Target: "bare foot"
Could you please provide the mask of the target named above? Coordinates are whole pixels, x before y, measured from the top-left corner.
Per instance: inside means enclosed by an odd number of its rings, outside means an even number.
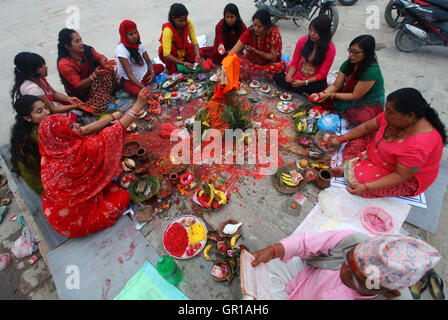
[[[343,166],[339,166],[341,167],[331,168],[331,172],[333,177],[344,177],[344,168]]]

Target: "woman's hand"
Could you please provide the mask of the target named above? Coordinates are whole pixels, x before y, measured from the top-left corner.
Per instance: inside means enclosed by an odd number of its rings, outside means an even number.
[[[286,75],[285,80],[286,82],[291,83],[294,81],[293,77],[288,75]]]
[[[301,80],[293,80],[291,83],[292,87],[297,88],[305,85],[305,81]]]
[[[365,192],[367,191],[367,186],[366,188],[365,184],[355,183],[357,184],[347,186],[347,188],[346,188],[349,193],[355,195],[360,195]]]
[[[328,145],[330,148],[337,147],[341,144],[338,140],[337,137],[338,136],[334,136],[330,138]]]
[[[270,261],[274,258],[274,251],[271,247],[267,247],[267,248],[257,251],[251,254],[255,257],[255,259],[252,263],[252,266],[255,267],[261,263],[266,263]]]
[[[184,66],[190,70],[194,71],[195,69],[193,64],[188,62],[184,62]]]
[[[252,46],[246,45],[245,49],[249,52],[260,55],[257,49],[253,48]]]
[[[319,93],[318,92],[319,99],[316,101],[319,103],[326,101],[327,99],[331,97],[332,93],[327,90],[325,90],[323,91]]]
[[[117,63],[115,60],[108,60],[102,64],[103,68],[106,69],[112,69],[116,67]]]
[[[201,64],[202,60],[201,61],[201,56],[200,55],[196,55],[195,58],[195,64],[196,62],[199,66]]]
[[[68,97],[67,103],[68,101],[68,103],[73,105],[78,104],[83,104],[83,100],[82,102],[79,98],[75,97]]]
[[[99,67],[96,67],[94,73],[96,77],[101,77],[109,73],[110,72],[101,66],[97,66]]]
[[[124,115],[119,111],[115,111],[117,112],[112,113],[113,118],[116,120],[122,119],[120,118]]]
[[[149,100],[150,100],[152,93],[147,87],[141,89],[138,95],[137,101],[135,105],[133,106],[136,106],[138,110],[135,111],[140,111],[147,105]]]

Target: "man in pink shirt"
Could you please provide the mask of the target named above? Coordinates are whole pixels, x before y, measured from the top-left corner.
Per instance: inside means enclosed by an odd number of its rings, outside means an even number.
[[[272,294],[275,299],[302,300],[333,300],[376,299],[384,297],[391,298],[412,299],[407,288],[420,280],[427,271],[431,269],[439,261],[441,257],[438,251],[422,241],[414,238],[401,236],[379,236],[370,238],[366,235],[349,230],[339,230],[319,233],[296,233],[274,245],[253,253],[256,260],[252,263],[254,267],[263,262],[268,263],[271,274]]]

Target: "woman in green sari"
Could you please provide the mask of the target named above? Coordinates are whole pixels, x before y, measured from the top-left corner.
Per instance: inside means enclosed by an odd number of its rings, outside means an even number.
[[[41,180],[41,172],[40,157],[37,137],[38,127],[41,120],[50,115],[50,111],[47,106],[42,100],[35,96],[25,95],[16,100],[13,106],[16,112],[16,121],[11,132],[11,151],[13,168],[16,173],[21,176],[28,186],[40,196],[43,190]]]

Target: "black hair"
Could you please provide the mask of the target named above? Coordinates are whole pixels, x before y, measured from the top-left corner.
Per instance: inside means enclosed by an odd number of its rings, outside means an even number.
[[[350,43],[350,47],[356,44],[361,48],[365,56],[363,60],[359,64],[358,68],[354,75],[355,79],[359,80],[363,74],[371,64],[377,62],[377,58],[375,52],[375,48],[376,44],[374,36],[368,35],[362,35],[357,37]],[[344,74],[349,75],[353,72],[354,68],[354,64],[349,61],[348,63],[343,71]]]
[[[30,116],[33,109],[33,105],[38,101],[43,101],[36,96],[28,95],[24,95],[16,100],[13,106],[14,110],[16,111],[15,122],[11,130],[11,136],[10,140],[11,148],[11,159],[14,170],[18,173],[20,173],[18,166],[18,160],[26,165],[26,158],[28,154],[39,155],[39,149],[37,144],[28,143],[32,131],[35,124],[24,119],[25,116]]]
[[[238,7],[234,4],[230,3],[225,6],[223,15],[224,17],[224,21],[223,30],[224,34],[228,34],[232,31],[233,31],[237,34],[241,34],[243,30],[243,22],[240,15]],[[226,21],[225,18],[226,13],[234,14],[237,18],[235,23],[233,26],[229,26]]]
[[[57,62],[59,63],[60,60],[65,57],[69,57],[69,53],[67,48],[64,46],[66,45],[69,47],[71,47],[72,38],[72,34],[78,32],[72,29],[64,28],[59,32],[58,37],[58,47],[57,45],[58,51],[58,55]]]
[[[432,125],[440,134],[442,138],[443,145],[447,145],[447,135],[445,125],[441,121],[437,112],[437,111],[430,107],[430,106],[419,91],[413,88],[403,88],[395,91],[391,93],[387,96],[387,101],[393,103],[395,110],[400,113],[406,115],[412,113],[414,113],[417,119],[424,118],[429,121]]]
[[[319,35],[320,39],[319,38],[317,45],[317,49],[313,61],[309,61],[315,66],[318,66],[322,64],[325,58],[332,37],[331,30],[331,22],[330,18],[326,15],[320,15],[311,21],[309,28],[313,27]],[[314,43],[309,36],[303,48],[302,55],[308,62],[308,57],[312,54],[314,47]]]
[[[139,51],[138,48],[131,48],[125,45],[126,49],[129,51],[130,55],[130,61],[138,65],[143,65],[144,63],[142,56]],[[138,44],[142,43],[140,42],[142,41],[138,41]]]
[[[271,16],[268,10],[264,9],[260,9],[256,11],[257,12],[253,15],[252,20],[253,23],[253,20],[258,19],[262,24],[265,28],[269,30],[270,28],[275,27],[271,20]]]
[[[180,3],[173,3],[175,4],[171,5],[168,17],[169,22],[175,27],[174,18],[178,18],[184,16],[188,16],[189,12],[188,11],[184,5]]]
[[[40,76],[36,71],[45,64],[45,60],[39,55],[35,53],[27,52],[20,52],[15,56],[14,61],[15,66],[14,71],[15,75],[15,79],[13,87],[11,91],[12,104],[17,98],[21,97],[20,88],[24,81],[29,80],[31,77],[36,78]]]

